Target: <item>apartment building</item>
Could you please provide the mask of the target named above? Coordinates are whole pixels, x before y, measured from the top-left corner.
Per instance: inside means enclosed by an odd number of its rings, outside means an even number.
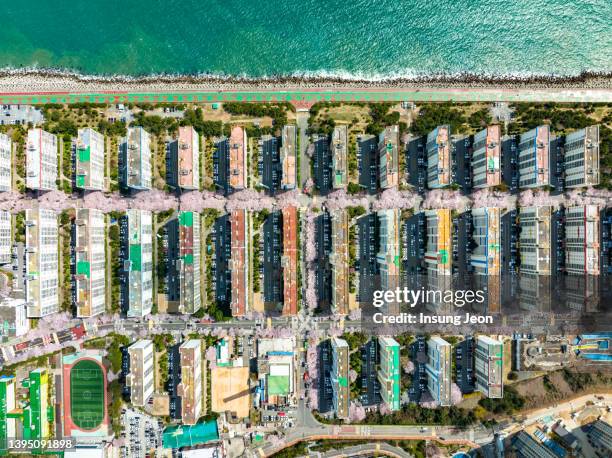
[[[382,336],[378,338],[379,366],[377,373],[377,378],[379,382],[381,398],[387,405],[391,411],[399,410],[400,406],[400,347],[398,342],[391,337],[386,337]]]
[[[470,263],[474,270],[478,287],[486,292],[486,304],[490,312],[498,312],[501,304],[501,222],[501,209],[492,207],[481,207],[472,209],[472,225],[473,229],[472,238],[475,245],[471,252]]]
[[[184,190],[194,190],[199,189],[200,179],[200,142],[199,135],[192,126],[179,126],[178,138],[170,143],[170,165],[169,184]]]
[[[11,262],[12,248],[12,214],[8,211],[0,211],[0,264],[7,264]]]
[[[481,207],[472,209],[472,219],[473,231],[472,238],[476,245],[472,250],[470,262],[477,274],[498,276],[500,273],[500,254],[501,246],[500,209],[493,207]]]
[[[128,209],[120,224],[120,235],[122,243],[121,257],[123,262],[123,266],[121,282],[122,290],[122,307],[126,312],[128,317],[143,317],[151,312],[153,293],[152,223],[152,213],[146,210]]]
[[[491,398],[503,398],[503,343],[488,336],[481,335],[476,338],[475,359],[474,367],[475,371],[475,381],[476,389],[481,392],[484,396]]]
[[[126,376],[126,386],[130,388],[130,400],[133,405],[137,407],[144,407],[154,392],[154,346],[152,341],[147,339],[141,339],[128,347],[129,363],[129,372]]]
[[[331,150],[332,164],[332,185],[333,189],[345,189],[348,183],[348,168],[347,164],[348,160],[348,155],[347,151],[348,145],[348,129],[346,125],[341,125],[335,127],[332,133],[330,146]]]
[[[247,185],[247,137],[246,130],[240,126],[234,126],[231,131],[229,142],[229,187],[233,190],[239,190],[246,189]]]
[[[501,129],[500,125],[491,125],[477,133],[474,137],[471,166],[472,166],[473,184],[473,188],[480,189],[491,187],[501,184]]]
[[[0,191],[11,191],[12,187],[12,139],[7,135],[0,132]]]
[[[58,141],[56,136],[39,128],[28,129],[28,138],[26,148],[26,187],[33,190],[43,190],[45,191],[57,189],[58,170]]]
[[[49,384],[49,373],[46,368],[38,368],[30,372],[27,378],[22,380],[22,385],[28,392],[28,399],[23,409],[21,417],[23,422],[22,426],[23,440],[48,439],[51,435],[50,419],[52,415]]]
[[[25,299],[21,298],[4,297],[0,299],[0,341],[22,336],[30,329],[30,323],[27,317],[27,308]]]
[[[76,315],[83,318],[95,316],[104,312],[106,307],[106,259],[105,255],[106,225],[104,212],[94,209],[77,209],[73,230],[74,263],[73,280],[73,297],[76,308]]]
[[[297,182],[297,155],[298,153],[296,149],[297,141],[297,130],[295,125],[287,125],[283,127],[280,154],[280,162],[282,173],[281,184],[281,188],[285,190],[295,189]]]
[[[122,184],[125,188],[137,190],[146,190],[151,188],[152,184],[152,162],[150,142],[150,134],[142,127],[131,127],[127,129],[127,135],[121,140],[120,150],[122,162],[121,171]]]
[[[349,414],[350,391],[349,376],[349,347],[346,341],[337,337],[331,338],[332,360],[331,378],[332,390],[332,398],[334,410],[338,418],[348,418]]]
[[[2,375],[0,378],[0,452],[4,456],[8,456],[8,438],[17,438],[17,419],[14,414],[17,408],[17,388],[15,375]]]
[[[518,156],[519,188],[532,188],[550,185],[550,126],[546,125],[541,125],[521,135],[518,147]]]
[[[425,368],[427,376],[427,387],[434,400],[441,406],[451,406],[452,366],[452,357],[451,353],[452,349],[451,345],[439,336],[433,336],[427,341],[428,349],[428,361]]]
[[[180,361],[180,382],[177,388],[178,395],[181,399],[181,403],[182,423],[186,425],[192,425],[196,424],[202,413],[202,394],[203,390],[202,375],[202,348],[200,339],[192,339],[186,341],[180,345],[179,349]]]
[[[331,229],[331,252],[329,257],[332,273],[332,284],[331,288],[332,298],[331,302],[333,312],[337,314],[349,314],[349,264],[348,243],[348,215],[346,209],[338,209],[330,211]]]
[[[425,261],[427,266],[428,275],[435,277],[450,276],[452,272],[451,270],[452,258],[452,236],[451,209],[425,210],[426,226],[426,232],[427,236],[426,241]]]
[[[400,217],[400,209],[379,210],[377,214],[379,221],[379,250],[376,257],[380,273],[380,286],[382,290],[394,290],[399,286],[400,270],[400,244],[399,239]],[[389,312],[394,312],[398,310],[399,304],[388,304],[390,307]]]
[[[564,151],[565,185],[566,188],[577,188],[598,185],[600,180],[599,159],[599,125],[593,125],[566,135]]]
[[[78,130],[78,135],[75,147],[75,183],[77,188],[87,190],[96,190],[100,191],[104,190],[105,164],[105,140],[104,135],[90,128],[83,128]]]
[[[520,267],[521,273],[544,275],[550,275],[551,271],[551,224],[552,208],[549,206],[541,207],[524,207],[520,208],[519,219],[520,223],[519,250],[521,262]]]
[[[168,310],[172,312],[192,314],[198,311],[202,307],[201,290],[201,218],[199,213],[188,211],[180,211],[177,217],[168,223]]]
[[[450,125],[443,125],[438,127],[428,134],[426,143],[427,165],[427,186],[431,189],[443,188],[452,184],[452,157],[451,130]]]
[[[247,210],[242,209],[232,211],[230,215],[231,237],[231,257],[229,263],[229,269],[231,273],[231,300],[230,305],[233,317],[243,316],[251,309],[250,292],[251,291],[249,261],[249,226]]]
[[[399,147],[400,143],[399,130],[399,126],[396,125],[387,127],[379,136],[378,152],[379,160],[379,173],[380,185],[382,189],[387,189],[397,187],[399,183]]]
[[[289,206],[282,209],[283,254],[281,258],[282,277],[283,287],[283,315],[296,315],[298,311],[298,248],[297,244],[298,230],[298,211],[296,207]]]
[[[26,232],[26,245],[25,254],[26,270],[25,285],[28,318],[39,318],[57,312],[59,308],[59,276],[58,239],[58,224],[56,211],[41,209],[28,209],[25,216]]]
[[[600,275],[600,217],[598,205],[585,205],[583,206],[576,206],[567,208],[565,214],[565,268],[568,273],[582,275]]]

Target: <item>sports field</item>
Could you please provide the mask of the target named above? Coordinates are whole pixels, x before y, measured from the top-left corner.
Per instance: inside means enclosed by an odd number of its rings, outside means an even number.
[[[91,360],[81,360],[74,365],[70,372],[70,394],[71,414],[73,423],[79,428],[85,430],[91,430],[96,428],[101,424],[104,419],[104,409],[105,405],[104,392],[104,375],[100,366],[95,362]]]

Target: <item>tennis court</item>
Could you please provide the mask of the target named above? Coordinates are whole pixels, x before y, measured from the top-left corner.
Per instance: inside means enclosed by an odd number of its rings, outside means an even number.
[[[70,372],[71,415],[73,423],[82,430],[89,430],[97,428],[102,422],[104,418],[104,375],[102,369],[95,361],[89,360],[81,360],[74,365]]]

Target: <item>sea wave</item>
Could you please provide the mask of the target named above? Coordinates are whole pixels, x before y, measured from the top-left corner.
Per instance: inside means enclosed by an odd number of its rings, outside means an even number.
[[[139,75],[111,74],[88,74],[69,69],[30,66],[21,68],[7,67],[0,68],[0,78],[34,76],[64,78],[85,82],[156,83],[171,83],[176,82],[197,84],[202,82],[241,83],[252,85],[273,83],[290,84],[346,83],[372,85],[425,84],[445,85],[466,84],[470,85],[521,84],[535,85],[544,84],[548,86],[564,85],[581,85],[596,81],[598,87],[607,87],[612,79],[612,72],[584,71],[579,73],[561,74],[523,72],[501,73],[488,72],[476,73],[467,72],[445,73],[429,73],[408,69],[387,74],[381,73],[353,72],[342,70],[308,70],[293,72],[289,74],[275,74],[259,76],[251,76],[247,74],[228,74],[203,72],[190,74],[170,73],[156,73]]]

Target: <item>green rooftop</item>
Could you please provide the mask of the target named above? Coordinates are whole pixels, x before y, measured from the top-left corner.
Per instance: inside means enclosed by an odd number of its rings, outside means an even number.
[[[86,261],[78,261],[76,266],[77,274],[78,275],[86,275],[88,278],[90,275],[90,263]]]
[[[193,225],[193,212],[180,212],[179,215],[179,223],[183,226],[192,227]]]
[[[130,255],[129,259],[130,259],[132,265],[131,270],[136,271],[142,271],[142,246],[139,244],[130,244]]]
[[[78,151],[78,158],[79,162],[88,162],[90,161],[91,153],[89,145],[88,147],[84,148],[79,148]]]

